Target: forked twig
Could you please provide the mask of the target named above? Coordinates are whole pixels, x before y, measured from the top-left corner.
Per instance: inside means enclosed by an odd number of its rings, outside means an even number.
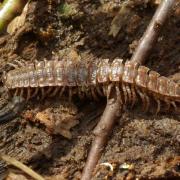
[[[114,91],[111,98],[109,98],[104,112],[97,126],[94,131],[95,138],[92,144],[82,175],[81,180],[90,180],[92,176],[93,171],[99,159],[100,158],[105,145],[107,142],[108,136],[110,135],[116,120],[117,116],[117,111],[118,113],[121,107],[121,104],[117,97],[116,98],[116,94]],[[165,22],[175,1],[176,0],[163,0],[161,4],[159,6],[149,25],[140,42],[132,58],[131,57],[131,61],[135,61],[139,63],[140,64],[144,64],[149,53],[157,39],[160,32],[161,28]]]

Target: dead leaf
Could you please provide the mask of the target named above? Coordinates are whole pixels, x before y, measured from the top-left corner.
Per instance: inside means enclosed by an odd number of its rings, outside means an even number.
[[[110,37],[112,35],[114,37],[118,36],[117,35],[121,30],[129,21],[129,20],[132,16],[133,13],[132,12],[131,8],[129,7],[132,2],[130,1],[125,2],[127,1],[125,1],[122,5],[119,11],[115,17],[113,19],[111,23],[111,25],[109,33]]]
[[[35,117],[35,120],[40,123],[44,125],[45,125],[46,129],[47,132],[51,134],[60,134],[65,137],[69,139],[73,138],[72,137],[72,133],[71,135],[70,129],[77,125],[79,122],[79,121],[76,116],[71,115],[67,113],[61,114],[56,114],[56,115],[53,113],[48,109],[47,110],[40,112],[37,113]]]

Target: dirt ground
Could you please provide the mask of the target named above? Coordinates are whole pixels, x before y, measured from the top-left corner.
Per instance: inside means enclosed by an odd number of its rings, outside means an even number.
[[[11,34],[5,34],[0,36],[0,74],[12,68],[6,64],[18,60],[31,61],[47,59],[47,61],[57,57],[85,60],[90,59],[94,61],[106,58],[112,60],[117,57],[125,59],[130,59],[140,38],[145,30],[157,7],[159,0],[135,0],[131,1],[127,0],[99,0],[95,1],[87,0],[79,0],[75,1],[71,0],[64,1],[52,0],[44,0],[38,1],[34,0],[29,3],[25,24],[17,28],[17,30]],[[66,99],[50,98],[40,101],[37,97],[28,102],[25,109],[20,116],[8,123],[0,126],[0,153],[6,154],[19,160],[27,165],[43,176],[47,179],[79,179],[84,166],[91,143],[93,139],[92,130],[95,127],[106,104],[106,100],[102,99],[99,103],[89,100],[82,100],[76,99],[70,103]],[[94,173],[93,180],[104,179],[174,179],[180,177],[180,116],[172,113],[161,113],[156,116],[151,113],[143,113],[140,107],[136,106],[133,110],[128,108],[123,112],[122,116],[118,119],[112,134]],[[160,36],[147,61],[146,66],[168,77],[177,77],[172,76],[180,72],[180,3],[177,2],[171,15],[166,23]],[[119,10],[125,2],[130,3],[122,17]],[[6,95],[4,92],[1,96],[1,108],[6,102]],[[117,34],[114,28],[120,28]],[[119,21],[112,21],[116,16]],[[4,90],[1,82],[0,90]],[[113,170],[108,167],[112,164]]]

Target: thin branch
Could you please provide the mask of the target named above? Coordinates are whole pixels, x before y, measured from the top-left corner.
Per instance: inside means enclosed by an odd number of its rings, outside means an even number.
[[[121,108],[121,104],[118,100],[116,96],[116,93],[112,93],[112,98],[108,99],[108,101],[104,112],[97,126],[94,131],[95,138],[92,144],[85,167],[82,174],[81,180],[90,180],[92,176],[93,171],[100,158],[105,145],[106,145],[108,138],[109,134],[110,135],[115,123],[115,121],[117,117],[117,113],[120,109]],[[141,63],[139,64],[144,64],[147,56],[157,39],[161,28],[165,22],[172,7],[175,1],[176,0],[164,0],[159,6],[147,29],[140,42],[136,50],[136,51],[131,59],[131,61],[135,61]]]
[[[85,168],[84,169],[82,177],[82,180],[87,180],[91,179],[92,174],[95,167],[99,159],[106,144],[111,131],[113,129],[115,121],[116,120],[120,113],[119,113],[121,105],[117,98],[113,98],[115,97],[115,93],[114,93],[112,98],[108,100],[105,110],[100,120],[93,133],[94,133],[95,137],[94,141],[93,141],[91,149],[88,155],[88,157]]]
[[[142,38],[136,50],[131,59],[131,61],[135,61],[141,64],[144,64],[147,59],[147,57],[158,38],[160,32],[162,28],[165,23],[168,16],[169,15],[173,5],[174,5],[175,1],[176,0],[162,0],[162,3],[160,4],[153,17]]]

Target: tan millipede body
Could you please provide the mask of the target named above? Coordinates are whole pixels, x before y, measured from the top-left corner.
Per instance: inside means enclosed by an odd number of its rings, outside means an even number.
[[[35,63],[26,64],[25,66],[14,66],[16,68],[4,74],[4,84],[8,89],[9,91],[16,92],[16,94],[24,96],[27,100],[30,98],[35,96],[41,92],[43,98],[47,95],[54,96],[59,93],[60,96],[68,92],[70,99],[76,94],[81,97],[90,96],[97,100],[99,96],[109,96],[113,87],[119,91],[119,95],[123,104],[129,104],[133,106],[136,102],[139,96],[142,101],[145,112],[149,108],[151,99],[157,102],[157,112],[159,112],[161,103],[162,102],[166,104],[168,110],[171,106],[177,109],[177,106],[180,101],[180,85],[154,71],[151,71],[150,69],[135,62],[127,61],[123,64],[123,60],[117,58],[110,63],[108,59],[104,59],[98,63],[93,62],[87,63],[82,61],[76,62],[76,63],[70,60],[62,61],[55,60],[49,61],[46,60],[42,61],[35,61]]]

